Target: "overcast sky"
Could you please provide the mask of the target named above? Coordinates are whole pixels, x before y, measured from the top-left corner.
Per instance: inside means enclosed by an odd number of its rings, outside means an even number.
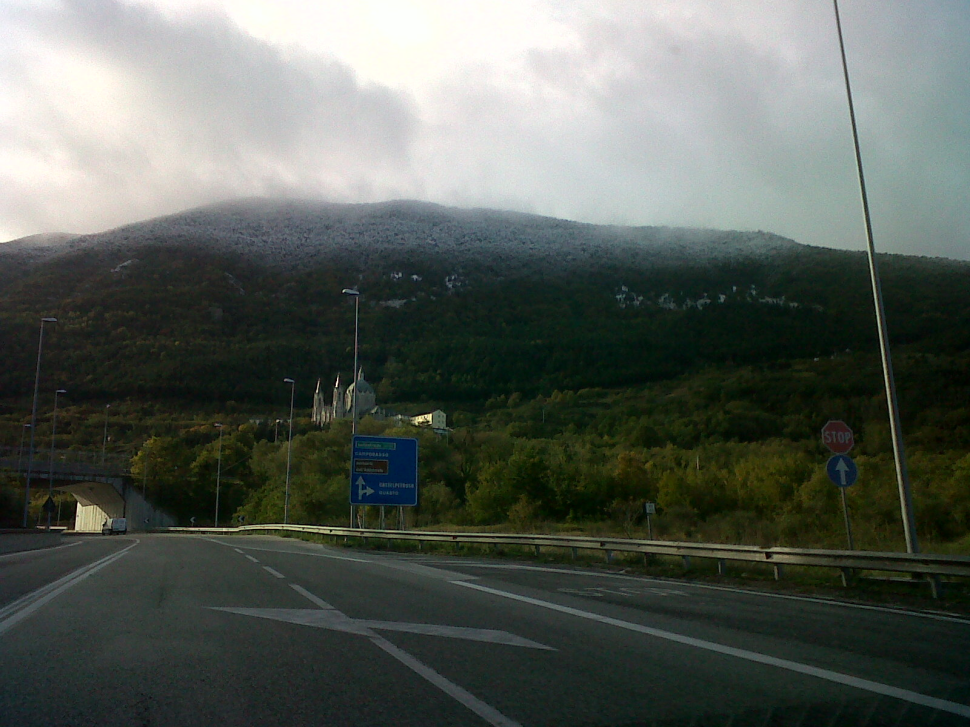
[[[810,244],[860,250],[866,244],[831,0],[337,0],[0,0],[0,241],[48,231],[93,232],[219,200],[252,195],[313,197],[337,201],[376,201],[401,198],[519,210],[596,223],[697,226],[771,231]],[[970,259],[970,0],[841,0],[843,22],[878,250]]]

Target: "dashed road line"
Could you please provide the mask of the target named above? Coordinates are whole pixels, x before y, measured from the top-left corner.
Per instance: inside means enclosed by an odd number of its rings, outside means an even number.
[[[246,554],[245,557],[254,563],[259,563],[259,560],[254,557],[250,555]]]
[[[283,579],[287,578],[283,574],[268,566],[263,565],[263,569],[265,570],[275,577],[279,579]]]

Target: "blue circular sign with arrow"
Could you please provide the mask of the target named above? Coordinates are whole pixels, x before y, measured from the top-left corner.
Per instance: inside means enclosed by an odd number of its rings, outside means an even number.
[[[846,455],[842,454],[837,454],[829,459],[826,466],[826,471],[830,479],[835,485],[845,488],[854,484],[858,477],[858,468],[854,461]]]

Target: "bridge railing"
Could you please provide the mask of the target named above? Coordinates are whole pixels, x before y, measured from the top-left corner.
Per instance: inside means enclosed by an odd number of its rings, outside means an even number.
[[[121,475],[130,473],[130,463],[131,455],[126,453],[109,453],[105,455],[103,463],[100,451],[79,450],[55,450],[53,458],[56,471],[75,470],[81,472]],[[0,447],[0,469],[4,470],[25,472],[28,465],[28,453],[26,449],[21,453],[20,448],[8,447]],[[35,449],[32,469],[47,472],[51,457],[49,449]]]
[[[775,578],[781,579],[784,566],[798,566],[840,569],[844,583],[848,584],[857,570],[903,573],[923,577],[929,582],[933,597],[939,597],[941,589],[940,577],[970,578],[970,556],[863,551],[852,551],[753,546],[578,536],[452,532],[377,530],[329,526],[268,524],[221,528],[192,528],[176,527],[159,529],[155,532],[210,534],[276,532],[303,532],[335,537],[409,541],[453,544],[456,548],[463,544],[487,545],[496,548],[506,545],[532,547],[537,555],[544,546],[569,550],[575,556],[579,550],[603,552],[609,563],[614,552],[641,553],[646,560],[651,556],[672,556],[682,558],[685,568],[689,568],[692,558],[716,560],[719,573],[724,573],[726,562],[764,563],[773,567]]]

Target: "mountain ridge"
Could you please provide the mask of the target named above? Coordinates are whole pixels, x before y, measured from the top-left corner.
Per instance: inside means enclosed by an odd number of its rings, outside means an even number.
[[[38,319],[52,314],[60,320],[45,344],[45,368],[76,396],[266,401],[284,376],[310,380],[348,370],[348,331],[353,331],[353,306],[340,290],[360,286],[361,356],[383,399],[483,400],[504,393],[637,385],[705,366],[738,363],[760,364],[876,348],[866,254],[813,247],[763,232],[608,227],[492,210],[464,210],[408,201],[355,205],[262,199],[221,203],[92,235],[56,238],[48,248],[25,242],[0,253],[0,335],[10,366],[0,372],[0,398],[24,396],[30,389]],[[957,353],[970,349],[970,263],[887,255],[880,258],[892,342],[927,352]],[[34,250],[58,251],[43,259],[29,257]]]
[[[772,254],[793,250],[799,243],[770,233],[650,226],[598,225],[524,213],[476,208],[460,208],[410,200],[357,204],[343,204],[309,200],[250,198],[207,205],[87,235],[63,235],[55,243],[39,248],[26,237],[0,245],[0,257],[30,249],[35,259],[46,259],[93,248],[121,251],[164,240],[165,244],[207,244],[212,250],[247,255],[264,264],[292,267],[329,258],[349,259],[353,252],[365,252],[370,263],[380,256],[451,254],[459,261],[480,261],[498,255],[523,258],[531,263],[558,268],[564,260],[580,265],[598,255],[611,262],[632,257],[637,264],[660,264]],[[367,251],[360,251],[361,241],[369,242]]]

